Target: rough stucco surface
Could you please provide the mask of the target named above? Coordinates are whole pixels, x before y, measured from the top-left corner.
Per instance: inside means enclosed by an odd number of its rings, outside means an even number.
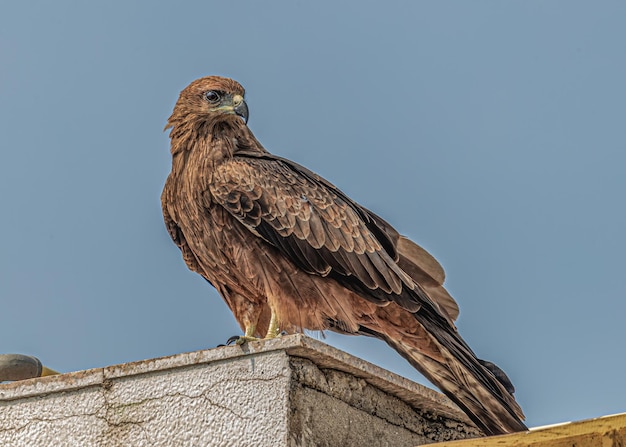
[[[476,429],[461,422],[440,417],[412,407],[398,398],[390,395],[371,385],[367,381],[334,369],[320,369],[310,359],[292,358],[290,363],[295,379],[291,383],[289,446],[340,446],[345,447],[373,445],[380,446],[408,447],[443,441],[461,439],[478,436]]]
[[[0,445],[4,447],[47,446],[63,447],[164,446],[290,446],[408,446],[480,435],[460,412],[439,395],[430,390],[405,384],[403,379],[309,338],[298,335],[271,341],[197,352],[38,379],[0,385]]]
[[[290,371],[287,356],[278,351],[248,357],[163,371],[104,380],[99,386],[5,402],[0,406],[0,443],[3,447],[14,446],[195,446],[235,446],[276,445],[275,441],[286,439],[285,425]]]
[[[103,395],[94,387],[87,389],[52,394],[45,396],[28,398],[13,402],[1,402],[0,407],[0,444],[4,447],[48,446],[97,446],[98,436],[108,428],[105,419],[105,404]]]
[[[151,375],[140,388],[135,378],[124,378],[112,382],[107,396],[108,404],[108,437],[116,441],[110,445],[128,446],[188,446],[234,446],[273,445],[277,441],[286,439],[285,427],[287,394],[289,379],[288,358],[283,353],[261,354],[232,361],[177,370],[175,374],[169,371],[164,371]],[[128,396],[134,396],[129,402]]]

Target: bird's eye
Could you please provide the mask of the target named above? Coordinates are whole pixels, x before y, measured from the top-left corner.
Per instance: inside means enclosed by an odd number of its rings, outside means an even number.
[[[209,102],[214,104],[219,102],[221,98],[221,96],[219,92],[211,90],[211,91],[206,92],[205,96],[206,98]]]

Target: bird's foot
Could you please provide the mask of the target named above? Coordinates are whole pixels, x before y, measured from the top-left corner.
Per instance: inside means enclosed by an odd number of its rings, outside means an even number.
[[[225,344],[218,345],[218,347],[228,346],[233,345],[242,345],[246,343],[246,342],[250,342],[268,340],[280,337],[287,334],[284,332],[280,332],[282,333],[268,334],[264,338],[252,337],[254,336],[236,335],[232,336],[227,340]]]
[[[244,335],[241,336],[237,335],[231,337],[227,340],[226,345],[230,345],[234,344],[238,345],[242,345],[250,341],[259,341],[260,339],[254,335],[256,329],[256,325],[251,325],[247,327],[246,326]]]
[[[257,341],[261,340],[260,338],[247,336],[243,335],[235,335],[230,337],[229,337],[224,344],[219,344],[215,347],[224,347],[234,345],[242,345],[247,342],[252,341]]]
[[[225,345],[217,345],[220,346],[227,346],[235,344],[238,345],[242,345],[248,342],[266,340],[273,339],[282,336],[283,334],[280,329],[275,315],[273,312],[268,329],[266,334],[264,338],[259,338],[254,336],[255,326],[246,327],[245,334],[240,336],[236,335],[231,337],[227,340]]]
[[[240,335],[242,336],[234,336],[230,337],[227,341],[227,345],[235,344],[238,345],[242,345],[246,343],[246,342],[257,341],[261,340],[260,338],[252,336]]]

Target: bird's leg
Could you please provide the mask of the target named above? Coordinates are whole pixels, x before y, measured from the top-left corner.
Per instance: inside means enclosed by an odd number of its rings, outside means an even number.
[[[256,341],[276,338],[280,333],[279,321],[276,312],[269,306],[265,307],[265,312],[269,307],[270,313],[270,320],[268,324],[268,328],[266,334],[262,339],[255,337],[255,334],[257,330],[257,325],[260,315],[256,313],[255,318],[250,318],[250,315],[245,315],[249,318],[244,318],[243,324],[245,331],[244,335],[239,337],[235,336],[230,338],[228,344],[233,342],[238,345],[242,345],[250,341]],[[265,323],[261,323],[263,327]]]
[[[279,335],[280,331],[277,315],[273,309],[271,309],[271,315],[269,324],[267,332],[264,338],[265,339],[270,339],[275,338]]]
[[[229,305],[241,327],[245,330],[243,336],[234,336],[229,339],[229,344],[233,342],[238,345],[242,345],[249,341],[255,341],[260,340],[255,335],[259,323],[259,319],[263,311],[263,307],[260,303],[256,303],[238,293],[226,293],[225,296]]]

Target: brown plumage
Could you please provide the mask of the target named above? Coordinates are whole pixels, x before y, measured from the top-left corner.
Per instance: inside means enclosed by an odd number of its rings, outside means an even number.
[[[459,308],[443,286],[444,272],[438,262],[423,249],[401,235],[384,220],[353,201],[328,181],[294,162],[272,155],[259,143],[246,125],[248,114],[243,88],[235,81],[219,77],[207,77],[195,81],[182,91],[167,125],[171,130],[172,169],[162,194],[162,205],[166,226],[189,268],[205,277],[221,294],[245,333],[242,341],[256,337],[274,337],[279,331],[330,330],[347,334],[363,334],[384,340],[461,407],[486,435],[525,430],[522,412],[512,395],[513,387],[505,374],[493,364],[479,360],[457,332],[454,323]]]

